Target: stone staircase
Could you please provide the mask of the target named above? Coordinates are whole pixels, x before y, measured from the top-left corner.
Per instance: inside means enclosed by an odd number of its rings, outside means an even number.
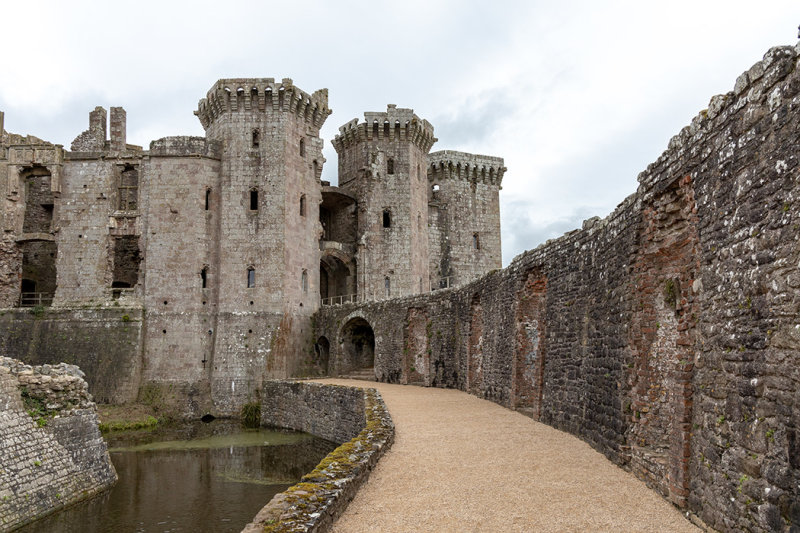
[[[376,381],[374,370],[374,367],[368,367],[370,368],[356,369],[352,370],[348,373],[340,376],[341,378],[358,380],[371,381]]]

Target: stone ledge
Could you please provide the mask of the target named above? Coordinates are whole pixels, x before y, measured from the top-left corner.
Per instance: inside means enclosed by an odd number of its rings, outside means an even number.
[[[323,459],[313,471],[303,477],[301,481],[273,498],[244,529],[242,533],[271,532],[324,532],[329,530],[335,521],[344,511],[381,457],[391,446],[394,440],[394,425],[380,394],[374,389],[363,389],[365,425],[357,436],[341,445]],[[362,390],[357,388],[313,383],[281,382],[304,388],[313,395],[325,396],[325,391]]]

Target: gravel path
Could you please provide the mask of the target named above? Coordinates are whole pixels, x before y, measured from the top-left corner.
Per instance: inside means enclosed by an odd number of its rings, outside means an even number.
[[[358,386],[373,386],[381,392],[396,426],[396,442],[380,461],[367,482],[334,527],[333,532],[479,532],[612,531],[616,532],[699,531],[675,508],[633,476],[613,464],[587,444],[570,435],[534,421],[518,413],[460,391],[345,380],[322,380],[326,382]]]

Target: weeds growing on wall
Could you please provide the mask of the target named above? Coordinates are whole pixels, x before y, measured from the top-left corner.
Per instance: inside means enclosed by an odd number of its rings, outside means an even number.
[[[241,418],[243,426],[250,428],[256,428],[260,426],[261,411],[260,404],[254,402],[244,404],[241,410]]]
[[[36,423],[40,427],[46,426],[48,420],[56,412],[47,408],[43,399],[32,397],[26,388],[21,388],[21,396],[27,413]]]

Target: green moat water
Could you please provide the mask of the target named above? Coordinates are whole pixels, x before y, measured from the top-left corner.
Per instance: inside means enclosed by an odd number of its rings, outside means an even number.
[[[115,487],[99,496],[33,523],[18,531],[26,533],[78,532],[83,533],[106,532],[122,533],[129,532],[165,533],[182,532],[239,532],[274,495],[284,490],[314,468],[322,458],[335,448],[335,444],[307,434],[266,430],[244,430],[238,422],[217,420],[208,424],[199,422],[152,430],[120,433],[108,436],[110,454],[120,479]]]

